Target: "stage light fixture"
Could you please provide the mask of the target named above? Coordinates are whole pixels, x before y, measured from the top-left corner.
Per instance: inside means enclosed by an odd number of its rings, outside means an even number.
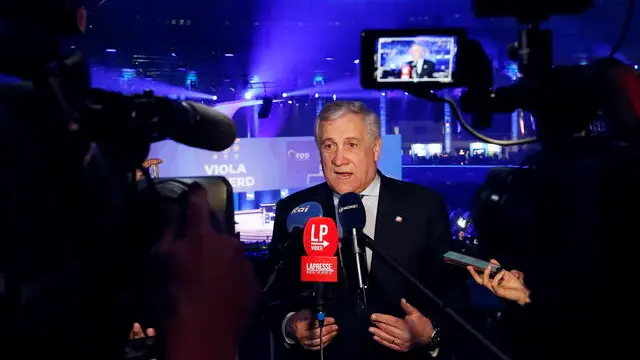
[[[262,102],[262,104],[259,109],[258,112],[258,118],[261,119],[265,119],[269,116],[272,109],[273,103],[273,98],[267,97],[265,97]]]

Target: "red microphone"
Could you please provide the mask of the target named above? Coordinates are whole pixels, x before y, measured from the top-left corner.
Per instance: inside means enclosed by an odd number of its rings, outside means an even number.
[[[324,217],[315,217],[308,220],[304,228],[303,241],[304,248],[307,255],[301,257],[301,281],[308,282],[338,282],[338,261],[335,255],[339,244],[338,235],[338,230],[336,224],[332,219]]]
[[[409,79],[411,76],[412,69],[410,65],[406,65],[401,68],[401,79]]]

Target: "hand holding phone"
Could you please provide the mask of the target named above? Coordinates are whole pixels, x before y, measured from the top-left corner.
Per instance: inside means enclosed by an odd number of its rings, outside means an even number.
[[[521,305],[527,304],[531,302],[529,289],[524,285],[524,273],[517,270],[505,271],[507,270],[499,270],[495,276],[491,278],[490,274],[487,274],[487,270],[495,266],[499,267],[499,263],[492,259],[481,275],[474,267],[468,265],[467,269],[476,283],[485,287],[495,295],[501,298],[514,301]]]
[[[488,263],[490,262],[452,251],[450,251],[444,254],[443,258],[445,262],[454,265],[466,268],[470,265],[475,270],[482,273],[491,265],[491,272],[490,276],[494,276],[499,273],[502,269],[499,265]]]

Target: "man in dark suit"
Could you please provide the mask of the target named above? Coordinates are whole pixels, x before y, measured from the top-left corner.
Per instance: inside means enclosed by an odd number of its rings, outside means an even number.
[[[429,50],[425,48],[419,43],[414,43],[409,50],[412,60],[407,63],[411,68],[411,79],[418,79],[433,78],[436,70],[436,65],[434,62],[427,59],[429,55]]]
[[[448,287],[464,289],[464,273],[460,273],[462,282],[451,282],[444,276],[442,256],[451,238],[446,206],[441,196],[428,188],[392,179],[379,172],[376,165],[381,150],[380,118],[360,102],[338,101],[325,105],[316,122],[316,138],[326,182],[291,195],[277,203],[270,257],[286,256],[275,252],[287,239],[286,218],[293,209],[302,203],[312,201],[322,205],[324,216],[336,219],[336,204],[340,194],[355,192],[361,194],[367,217],[364,233],[374,239],[377,248],[386,253],[400,263],[424,284],[441,296]],[[312,287],[299,281],[301,246],[288,250],[288,264],[282,269],[276,289],[268,315],[274,334],[293,354],[295,359],[316,358],[322,343],[327,359],[423,359],[432,356],[446,357],[439,341],[445,335],[438,329],[447,321],[433,320],[441,315],[435,306],[386,263],[367,250],[362,260],[364,277],[367,284],[367,309],[358,308],[354,288],[355,261],[346,241],[341,243],[341,273],[339,282],[325,286],[326,319],[322,340],[312,315],[313,303],[304,297],[312,292]]]

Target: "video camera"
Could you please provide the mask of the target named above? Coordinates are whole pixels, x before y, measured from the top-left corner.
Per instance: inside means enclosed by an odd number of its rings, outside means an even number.
[[[450,103],[454,114],[463,127],[480,140],[506,146],[534,142],[532,138],[513,142],[490,139],[474,130],[491,127],[493,113],[511,113],[518,109],[530,112],[536,119],[538,139],[544,143],[560,141],[587,129],[601,111],[607,115],[610,130],[618,136],[637,136],[638,110],[634,108],[632,83],[638,79],[633,68],[611,57],[594,61],[589,65],[563,66],[552,66],[552,32],[540,26],[553,15],[579,14],[593,6],[593,0],[542,1],[474,0],[472,4],[473,13],[479,18],[515,17],[523,27],[516,42],[509,51],[509,57],[519,65],[519,79],[511,86],[494,88],[492,63],[478,41],[470,38],[465,30],[456,28],[397,30],[366,30],[361,33],[361,83],[364,88],[380,90],[401,90],[425,99]],[[437,95],[438,90],[464,88],[459,103],[462,111],[471,115],[471,127],[462,118],[457,105]]]
[[[145,256],[159,240],[164,226],[162,208],[166,201],[182,203],[186,184],[194,179],[152,181],[148,170],[142,166],[152,143],[168,138],[189,146],[220,152],[232,145],[236,137],[235,126],[229,117],[202,104],[159,97],[149,91],[133,96],[91,88],[89,66],[79,52],[62,50],[62,39],[84,32],[86,25],[86,9],[83,2],[99,5],[104,1],[58,0],[9,0],[0,2],[0,42],[4,50],[0,63],[0,73],[26,80],[16,84],[0,84],[0,111],[2,124],[19,124],[28,130],[19,129],[43,149],[42,160],[53,181],[7,182],[19,186],[9,190],[22,196],[3,200],[3,204],[33,204],[32,214],[41,214],[28,221],[26,212],[17,212],[3,228],[0,244],[0,315],[12,314],[12,318],[3,318],[1,331],[8,344],[24,344],[24,334],[39,346],[19,349],[26,358],[57,355],[73,358],[111,359],[121,357],[133,316],[140,317],[139,292],[142,274],[149,271],[144,262]],[[233,221],[211,214],[218,229],[233,229]],[[137,169],[147,177],[144,188],[136,180]],[[42,202],[28,196],[34,191],[42,193]],[[46,229],[37,229],[41,219],[57,219],[46,222]],[[26,159],[21,149],[11,149],[16,152],[15,158]],[[19,178],[21,174],[10,174],[6,178]],[[13,347],[3,347],[11,353]]]

